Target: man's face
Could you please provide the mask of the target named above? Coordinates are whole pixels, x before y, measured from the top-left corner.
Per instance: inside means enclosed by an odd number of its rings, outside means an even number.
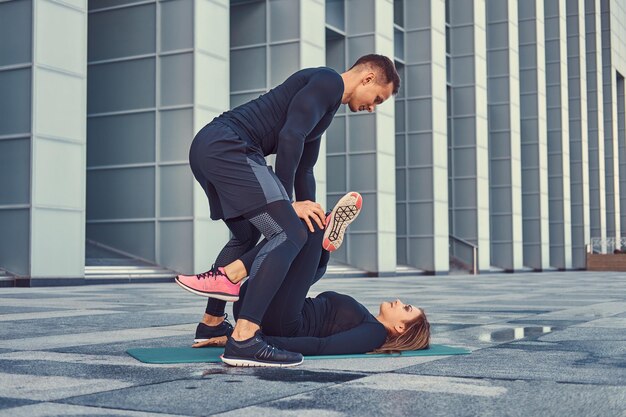
[[[352,112],[364,111],[373,112],[376,106],[387,100],[392,95],[393,87],[393,83],[389,83],[385,85],[376,83],[375,73],[369,73],[356,88],[350,100],[347,104]]]

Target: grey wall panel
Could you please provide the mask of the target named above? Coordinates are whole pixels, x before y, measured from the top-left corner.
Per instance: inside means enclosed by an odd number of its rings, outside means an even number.
[[[160,106],[191,105],[193,101],[193,83],[191,83],[193,71],[193,57],[191,53],[180,54],[164,56],[159,59],[160,65]]]
[[[30,63],[32,54],[32,5],[30,0],[22,0],[20,1],[12,1],[0,3],[0,66],[13,65],[23,63]]]
[[[106,64],[90,65],[88,69],[88,114],[138,109],[155,108],[155,62],[153,58],[130,61],[118,62]]]
[[[156,49],[156,4],[147,4],[134,7],[110,10],[89,14],[88,34],[88,61],[94,61],[154,53]]]
[[[28,276],[30,272],[30,218],[29,209],[14,209],[10,210],[0,210],[0,229],[3,237],[0,241],[0,266],[10,272],[22,276]]]
[[[89,170],[87,176],[87,220],[150,218],[155,217],[155,173],[152,167],[132,168],[97,170]]]
[[[267,38],[266,30],[267,8],[265,0],[253,1],[248,3],[233,5],[230,9],[230,43],[231,47],[235,47],[254,44],[261,44],[266,42]]]
[[[160,248],[159,252],[161,253],[160,262],[161,263],[176,271],[183,273],[193,273],[190,267],[193,263],[193,222],[189,221],[163,221],[158,223],[160,240]]]
[[[5,140],[0,141],[0,205],[11,204],[29,204],[31,195],[30,190],[31,169],[30,146],[30,140],[26,137],[25,139]]]
[[[191,109],[184,109],[182,110],[172,110],[159,112],[160,122],[160,140],[159,147],[160,161],[188,161],[189,149],[194,135],[193,132],[193,113]]]
[[[299,2],[291,0],[271,0],[269,4],[270,17],[269,22],[269,38],[271,42],[290,40],[296,39],[300,37],[300,21],[296,18],[300,13]]]
[[[87,224],[87,235],[90,239],[153,262],[156,262],[156,257],[154,244],[155,240],[155,224],[152,220],[148,222],[138,222],[118,223],[106,224],[108,223],[94,224]]]
[[[159,180],[160,192],[160,207],[159,214],[161,218],[174,217],[188,217],[192,215],[192,207],[190,203],[192,200],[192,193],[193,179],[191,171],[186,164],[178,166],[161,166],[159,169],[160,176]]]
[[[0,71],[0,112],[3,116],[0,119],[0,135],[27,133],[31,131],[31,70],[27,68],[23,69],[6,71]]]
[[[616,76],[617,128],[617,138],[619,146],[619,175],[620,221],[621,225],[626,226],[626,99],[624,77],[618,72]],[[626,227],[620,228],[620,237],[626,237]]]
[[[160,6],[161,25],[160,36],[160,52],[192,48],[194,44],[193,39],[193,25],[189,24],[193,19],[193,0],[176,0],[172,1],[162,2]]]
[[[232,92],[244,90],[261,89],[266,89],[266,46],[249,48],[231,51],[230,60],[231,69],[230,76],[230,88]],[[255,71],[250,71],[250,63],[254,63]]]
[[[346,15],[346,31],[353,35],[373,32],[375,24],[374,16],[376,15],[375,10],[376,4],[375,0],[346,0],[346,6],[349,11]]]
[[[572,268],[584,268],[586,261],[585,245],[590,241],[589,184],[588,140],[587,121],[587,101],[585,47],[585,35],[584,4],[583,0],[566,2],[567,23],[568,91],[570,145],[571,207]]]
[[[299,69],[299,62],[293,58],[299,56],[300,48],[298,42],[276,45],[269,46],[269,53],[272,70],[270,74],[270,87],[274,87],[285,81],[288,77]]]
[[[155,155],[155,146],[154,142],[155,130],[155,119],[154,112],[141,113],[89,118],[87,122],[87,134],[89,138],[89,144],[87,148],[87,163],[89,167],[112,165],[142,163],[148,163],[154,161]]]
[[[335,117],[328,128],[326,132],[327,154],[337,153],[345,153],[346,149],[346,119],[343,117]],[[363,120],[367,120],[365,117]]]
[[[108,8],[123,5],[129,5],[137,3],[145,3],[145,0],[88,0],[88,7],[89,11]]]
[[[349,142],[349,152],[375,152],[376,148],[375,137],[370,133],[375,131],[376,121],[373,114],[363,114],[350,118]]]
[[[602,53],[603,95],[605,170],[607,234],[607,238],[615,238],[620,236],[621,223],[620,216],[619,164],[617,134],[617,106],[615,94],[616,88],[616,71],[613,64],[611,48],[611,40],[610,17],[609,0],[599,0],[600,15],[598,20],[601,25],[601,43]]]
[[[591,238],[606,238],[606,200],[605,175],[603,110],[601,46],[601,34],[599,22],[599,1],[593,0],[585,0],[585,36],[586,48],[585,57],[587,73],[586,83],[587,93],[587,117],[589,164],[589,201]]]
[[[345,30],[345,11],[344,0],[325,0],[325,15],[326,23],[340,30]]]

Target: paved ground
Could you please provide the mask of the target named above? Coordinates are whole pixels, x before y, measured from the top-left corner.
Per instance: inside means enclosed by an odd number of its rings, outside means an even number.
[[[173,284],[149,284],[43,288],[0,288],[0,416],[94,415],[99,416],[200,415],[265,415],[318,416],[322,415],[505,416],[626,416],[626,274],[566,272],[559,273],[432,277],[324,279],[314,287],[315,293],[330,289],[351,294],[375,312],[380,301],[401,295],[402,300],[424,307],[433,325],[433,342],[467,347],[474,351],[470,356],[308,361],[294,369],[234,369],[221,364],[149,365],[140,363],[125,354],[127,347],[188,346],[197,320],[203,310],[204,299],[186,293]]]

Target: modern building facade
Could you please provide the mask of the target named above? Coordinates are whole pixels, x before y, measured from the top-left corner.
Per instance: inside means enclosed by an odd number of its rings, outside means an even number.
[[[618,0],[94,0],[0,0],[0,268],[34,286],[85,282],[86,245],[96,245],[175,271],[187,273],[206,271],[229,236],[224,224],[209,220],[207,200],[188,169],[188,148],[195,133],[218,114],[268,91],[300,68],[326,65],[342,73],[363,54],[378,53],[393,57],[403,82],[399,94],[370,113],[352,113],[343,105],[326,134],[316,169],[318,201],[329,207],[348,190],[360,191],[365,207],[333,260],[384,277],[407,268],[440,275],[472,265],[480,272],[585,268],[586,245],[594,238],[617,238],[625,236],[626,206],[626,140],[625,136],[626,4]]]

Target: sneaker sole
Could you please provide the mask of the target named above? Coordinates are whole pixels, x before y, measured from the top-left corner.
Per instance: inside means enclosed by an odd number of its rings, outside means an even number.
[[[325,250],[332,252],[338,249],[342,244],[346,228],[359,214],[362,207],[362,198],[360,194],[356,192],[349,192],[338,201],[328,218],[326,228],[322,245]]]
[[[290,363],[277,363],[257,361],[248,359],[230,358],[225,358],[222,354],[220,357],[222,361],[228,365],[235,367],[293,367],[299,365],[303,363],[303,359],[298,362]]]
[[[191,288],[180,282],[177,275],[175,281],[179,286],[188,291],[194,294],[209,298],[213,298],[218,299],[225,301],[229,301],[234,302],[239,300],[239,296],[235,296],[227,294],[221,293],[211,293],[199,291]]]

